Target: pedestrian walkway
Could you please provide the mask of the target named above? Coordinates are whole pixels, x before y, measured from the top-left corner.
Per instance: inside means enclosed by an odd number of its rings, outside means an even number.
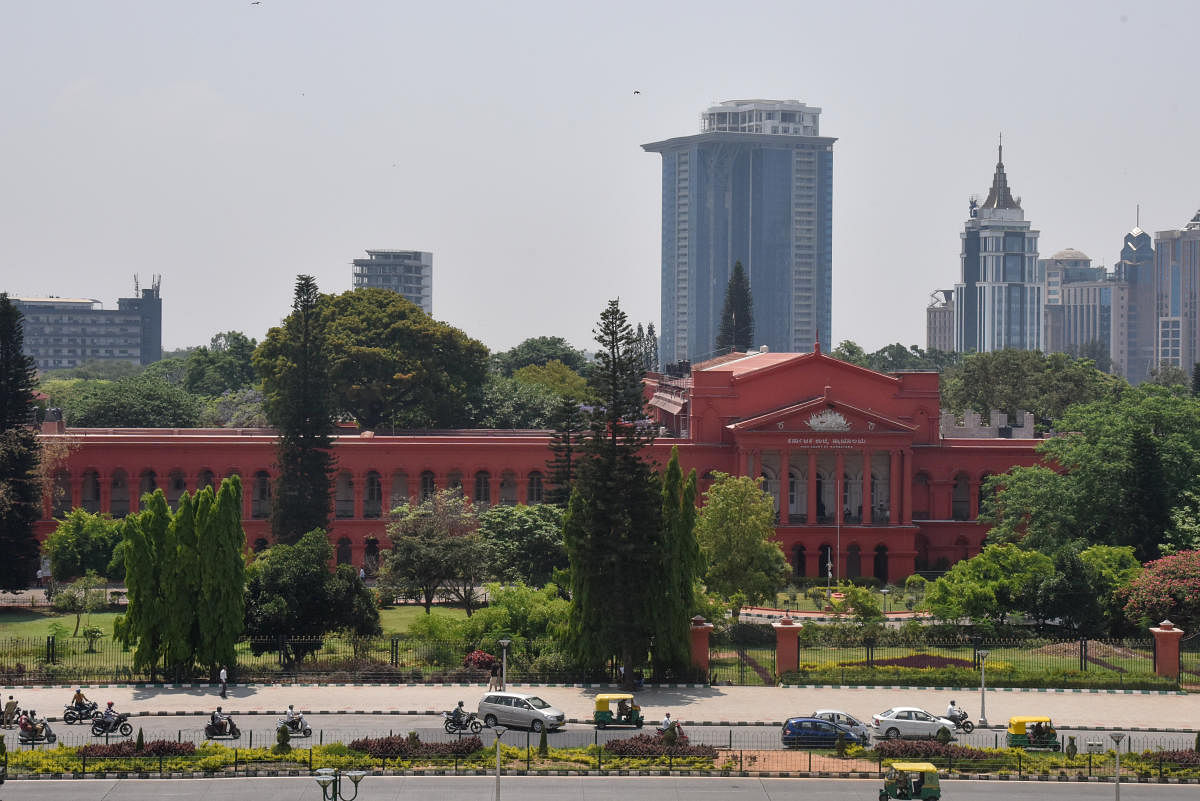
[[[139,714],[193,714],[210,712],[218,703],[235,713],[279,713],[291,704],[310,713],[335,712],[394,714],[433,712],[452,708],[462,699],[472,708],[486,691],[486,685],[229,685],[228,699],[220,699],[218,686],[125,685],[83,686],[86,696],[103,704],[111,699],[119,710]],[[899,688],[695,686],[647,687],[636,694],[648,720],[659,720],[666,711],[684,722],[738,723],[752,725],[779,725],[786,717],[807,714],[819,708],[841,709],[864,720],[893,706],[918,706],[940,715],[952,698],[978,720],[980,709],[979,689],[953,690]],[[1010,690],[987,690],[987,718],[992,725],[1004,724],[1013,715],[1049,715],[1060,728],[1114,727],[1194,730],[1200,717],[1200,695],[1171,693]],[[608,686],[509,685],[510,690],[538,694],[574,719],[590,719],[595,694],[613,690]],[[23,708],[34,708],[47,715],[58,716],[74,688],[5,688],[0,688],[4,698],[13,693]]]

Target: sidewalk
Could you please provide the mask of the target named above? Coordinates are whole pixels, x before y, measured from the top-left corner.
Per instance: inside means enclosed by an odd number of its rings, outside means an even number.
[[[138,685],[83,686],[86,696],[103,704],[111,699],[119,710],[136,714],[206,714],[219,704],[236,714],[278,713],[292,703],[309,713],[416,714],[450,709],[463,699],[471,708],[486,691],[486,685],[299,685],[230,685],[227,699],[221,699],[216,687],[204,685]],[[918,706],[940,715],[951,698],[979,719],[979,690],[803,687],[799,688],[709,686],[648,687],[635,695],[649,720],[658,720],[667,711],[684,722],[737,723],[755,725],[779,725],[786,717],[807,714],[819,708],[841,709],[863,719],[894,706]],[[987,718],[993,726],[1004,724],[1013,715],[1049,715],[1060,728],[1114,727],[1195,730],[1200,717],[1200,695],[1131,692],[1000,690],[987,690]],[[569,719],[590,719],[595,694],[616,688],[509,684],[509,690],[537,694],[564,711]],[[23,708],[33,708],[48,716],[59,717],[74,688],[5,688],[0,688],[4,701],[11,693]]]

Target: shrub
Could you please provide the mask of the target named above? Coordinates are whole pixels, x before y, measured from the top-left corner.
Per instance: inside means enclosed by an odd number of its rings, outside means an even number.
[[[477,648],[465,656],[463,660],[463,667],[485,670],[490,670],[498,661],[495,656]]]
[[[717,753],[714,747],[706,745],[691,745],[685,734],[679,734],[674,745],[669,744],[663,734],[652,735],[641,734],[628,738],[611,740],[604,744],[604,750],[616,756],[643,757],[671,755],[675,756],[716,757]]]
[[[411,732],[406,736],[394,735],[381,738],[361,738],[350,742],[350,748],[355,751],[363,752],[377,759],[408,759],[420,757],[460,757],[467,756],[484,748],[481,740],[477,735],[447,742],[423,743],[415,732]]]
[[[934,740],[883,740],[876,743],[875,748],[876,754],[882,759],[911,759],[918,758],[926,760],[931,759],[980,760],[990,758],[989,752],[971,747],[944,743]]]
[[[275,754],[284,754],[288,753],[293,749],[290,745],[290,732],[287,725],[277,727],[277,740],[275,745],[272,749]]]
[[[139,749],[133,740],[127,740],[116,743],[105,744],[97,743],[80,746],[75,753],[79,756],[92,757],[174,756],[189,756],[195,754],[196,750],[195,744],[191,742],[181,742],[162,739],[147,742]]]
[[[948,745],[952,739],[952,735],[947,727],[944,726],[939,728],[936,734],[936,741],[943,745]]]

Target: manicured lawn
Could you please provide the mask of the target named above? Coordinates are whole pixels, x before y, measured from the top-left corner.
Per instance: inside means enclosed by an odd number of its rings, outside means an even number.
[[[57,621],[67,628],[67,637],[75,631],[75,615],[61,615],[48,611],[17,608],[0,608],[0,638],[41,638],[50,635],[50,624]],[[109,636],[112,632],[113,620],[123,612],[97,612],[82,616],[80,630],[87,626],[90,617],[91,625],[98,626]]]
[[[416,620],[425,615],[424,606],[413,604],[399,606],[380,610],[380,621],[384,634],[402,634],[407,632],[411,624]],[[465,619],[466,615],[465,610],[455,607],[433,606],[431,615],[439,615],[457,619]]]

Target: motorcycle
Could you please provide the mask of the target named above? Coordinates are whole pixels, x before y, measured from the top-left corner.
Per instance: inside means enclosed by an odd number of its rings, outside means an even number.
[[[58,738],[48,723],[43,719],[34,721],[34,726],[33,730],[18,729],[18,743],[24,745],[29,745],[41,743],[54,744]],[[37,734],[37,726],[41,725],[41,731]]]
[[[120,713],[110,720],[102,716],[91,721],[91,732],[93,736],[102,736],[114,733],[118,733],[122,736],[129,737],[132,733],[132,726],[127,722],[129,715],[128,713]]]
[[[463,733],[469,730],[472,733],[477,734],[481,732],[483,727],[482,722],[477,719],[477,713],[474,712],[468,713],[461,717],[456,719],[451,712],[443,712],[444,721],[444,728],[447,734]]]
[[[286,727],[292,736],[310,737],[313,731],[304,720],[303,715],[297,715],[289,721],[285,718],[281,718],[277,720],[276,730]]]
[[[955,729],[969,734],[974,731],[975,726],[968,718],[969,716],[965,709],[959,707],[954,714],[947,714],[946,719],[954,723]]]
[[[204,731],[206,739],[214,739],[223,738],[238,739],[240,736],[240,731],[236,725],[232,718],[223,718],[221,722],[214,722],[210,720],[205,727]],[[225,726],[220,725],[224,721]]]
[[[676,746],[685,746],[689,744],[689,740],[682,727],[679,723],[673,723],[670,728],[674,730],[676,738],[675,743]],[[656,732],[660,737],[666,734],[669,729],[661,727],[656,727]]]
[[[69,704],[64,707],[63,720],[66,724],[71,725],[76,723],[89,721],[103,717],[103,713],[98,708],[98,703],[93,701],[84,704],[82,708],[77,707],[73,704]]]

